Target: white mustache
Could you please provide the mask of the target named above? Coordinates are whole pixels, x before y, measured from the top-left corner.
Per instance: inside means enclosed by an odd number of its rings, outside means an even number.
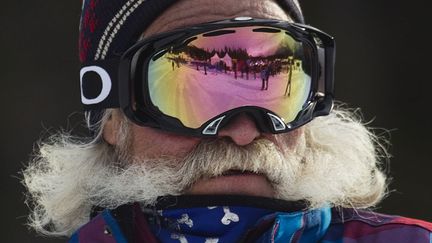
[[[284,155],[281,151],[273,142],[263,138],[257,140],[252,143],[245,146],[239,146],[227,139],[220,139],[209,141],[204,141],[197,145],[180,163],[179,172],[189,176],[187,181],[182,180],[182,184],[185,188],[189,186],[199,179],[220,176],[229,171],[235,170],[238,171],[246,171],[265,175],[272,184],[278,184],[281,180],[286,179],[284,175],[288,171],[294,172],[296,167],[290,166],[294,164],[298,165],[301,159],[293,153],[288,156]]]

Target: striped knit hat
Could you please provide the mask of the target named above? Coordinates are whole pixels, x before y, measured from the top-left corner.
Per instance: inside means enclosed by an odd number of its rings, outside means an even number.
[[[83,0],[83,6],[80,25],[79,48],[80,60],[82,63],[90,61],[104,59],[121,54],[136,42],[145,29],[166,9],[177,1],[175,0]],[[303,23],[304,20],[297,0],[276,0],[284,10],[292,17],[295,22]]]
[[[79,54],[81,63],[85,63],[98,60],[108,59],[122,54],[130,47],[137,42],[144,30],[166,9],[178,0],[83,0],[81,19],[80,24],[79,47]],[[275,0],[291,17],[295,22],[302,23],[304,22],[300,7],[297,0]],[[93,112],[87,114],[89,128],[100,120],[101,112]]]

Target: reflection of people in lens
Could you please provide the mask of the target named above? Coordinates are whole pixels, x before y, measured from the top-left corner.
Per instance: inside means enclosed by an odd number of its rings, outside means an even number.
[[[237,79],[237,63],[235,62],[232,63],[232,68],[234,72],[234,78]]]
[[[268,88],[268,84],[270,73],[270,71],[269,66],[263,66],[262,70],[261,70],[260,74],[262,81],[262,86],[261,90],[267,90]]]
[[[291,87],[292,71],[293,67],[294,59],[291,55],[288,59],[288,78],[287,85],[285,90],[285,94],[283,95],[287,96],[290,96],[291,92]]]

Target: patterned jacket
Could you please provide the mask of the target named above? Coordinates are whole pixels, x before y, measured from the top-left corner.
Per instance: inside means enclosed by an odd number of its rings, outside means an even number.
[[[332,208],[328,211],[331,218],[321,235],[316,228],[321,227],[320,223],[313,225],[307,229],[308,220],[317,220],[316,214],[307,216],[308,212],[297,211],[299,227],[295,228],[290,222],[287,228],[277,218],[258,227],[252,231],[248,231],[248,236],[236,241],[243,242],[297,242],[348,243],[432,243],[432,224],[424,221],[397,216],[391,216],[363,210],[341,209]],[[104,210],[96,216],[87,224],[80,228],[71,238],[69,243],[146,243],[166,242],[158,239],[152,231],[146,216],[137,204],[120,207],[114,210]],[[185,239],[179,239],[171,242],[189,242]],[[224,242],[222,241],[205,241],[209,242]]]

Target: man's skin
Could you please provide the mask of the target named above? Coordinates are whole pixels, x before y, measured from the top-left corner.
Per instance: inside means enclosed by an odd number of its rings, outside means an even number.
[[[222,1],[210,0],[182,0],[171,7],[155,20],[145,32],[143,36],[149,36],[174,29],[206,22],[243,16],[248,16],[258,18],[267,18],[291,21],[289,17],[273,0],[226,0]],[[132,156],[150,158],[156,158],[162,156],[168,156],[182,158],[200,142],[201,138],[182,136],[147,127],[141,127],[135,124],[131,124],[131,138],[129,150]],[[188,194],[229,194],[274,197],[274,190],[264,175],[248,173],[239,174],[208,179],[201,179],[184,193]],[[265,138],[273,142],[277,145],[283,143],[293,146],[299,142],[303,142],[303,129],[298,129],[284,135],[264,134],[258,130],[253,120],[245,114],[241,114],[220,130],[218,136],[232,140],[238,146],[248,145],[258,138]],[[118,145],[117,133],[120,122],[119,112],[115,112],[105,126],[103,133],[104,139],[111,145]]]

